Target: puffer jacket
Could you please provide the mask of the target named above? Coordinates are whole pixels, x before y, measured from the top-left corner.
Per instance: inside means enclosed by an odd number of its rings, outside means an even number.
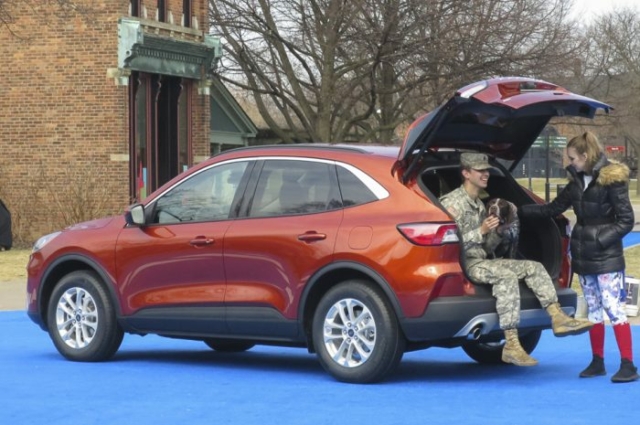
[[[572,205],[577,220],[572,232],[570,245],[573,271],[581,275],[601,274],[625,270],[622,238],[634,228],[634,212],[628,196],[629,170],[626,165],[610,161],[603,154],[594,167],[592,180],[585,191],[584,186],[583,173],[578,173],[573,166],[567,167],[569,182],[553,201],[545,205],[525,205],[520,207],[519,214],[523,217],[553,217],[565,211]]]

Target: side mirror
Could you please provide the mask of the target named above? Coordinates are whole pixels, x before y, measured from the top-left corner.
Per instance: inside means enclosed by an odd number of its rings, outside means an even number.
[[[135,204],[126,212],[125,217],[127,223],[131,225],[136,225],[141,226],[145,225],[145,217],[144,206],[141,204]]]

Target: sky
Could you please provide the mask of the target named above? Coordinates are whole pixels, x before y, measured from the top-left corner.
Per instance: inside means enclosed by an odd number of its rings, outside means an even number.
[[[615,8],[624,7],[634,7],[640,10],[640,0],[574,0],[574,13],[578,16],[583,15],[589,19],[594,17],[611,11]]]

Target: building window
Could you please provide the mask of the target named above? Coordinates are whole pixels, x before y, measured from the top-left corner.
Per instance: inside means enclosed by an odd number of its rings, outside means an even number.
[[[149,112],[147,106],[149,103],[149,80],[147,75],[136,72],[132,74],[130,89],[130,103],[131,109],[130,118],[131,150],[130,155],[131,161],[130,165],[131,169],[131,195],[134,199],[141,200],[145,198],[150,191],[149,172],[150,159],[147,140],[149,120]]]
[[[190,109],[191,101],[191,81],[187,79],[182,79],[180,94],[178,100],[178,168],[179,166],[178,172],[184,171],[191,165],[191,142],[190,131],[191,127],[189,118],[191,117]]]
[[[191,27],[192,23],[192,0],[183,0],[183,26],[187,27]]]
[[[157,4],[158,12],[158,21],[162,22],[166,22],[167,16],[167,11],[166,0],[158,0]]]
[[[141,15],[141,4],[142,0],[130,0],[130,15],[136,17],[140,17]]]
[[[141,200],[154,190],[192,165],[191,119],[192,81],[175,77],[135,72],[131,76],[130,93],[130,194],[133,199]]]

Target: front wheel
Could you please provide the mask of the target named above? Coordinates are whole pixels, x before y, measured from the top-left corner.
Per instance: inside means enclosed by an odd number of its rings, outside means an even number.
[[[114,306],[101,280],[95,273],[83,270],[73,272],[65,276],[56,284],[48,304],[47,317],[48,332],[54,344],[58,350],[65,358],[75,361],[101,361],[111,358],[118,349],[122,341],[124,333],[116,321],[116,315]]]
[[[312,340],[320,362],[324,368],[339,381],[354,383],[368,383],[380,381],[396,368],[402,358],[406,342],[400,331],[396,316],[386,300],[367,281],[347,281],[329,290],[320,301],[314,315],[312,330]]]
[[[506,341],[504,339],[500,341],[491,343],[479,342],[469,342],[463,345],[462,348],[468,356],[479,363],[486,364],[504,364],[502,361],[502,351]],[[527,354],[531,354],[537,346],[541,336],[542,331],[539,330],[535,331],[531,331],[523,335],[519,336],[520,343]]]

